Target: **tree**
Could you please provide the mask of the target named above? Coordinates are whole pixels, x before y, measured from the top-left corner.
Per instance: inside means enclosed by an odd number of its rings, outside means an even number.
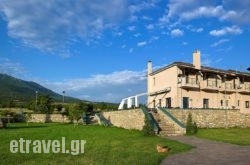
[[[147,117],[145,117],[144,122],[145,122],[142,130],[145,136],[150,136],[155,135],[155,133],[154,129],[149,120]]]
[[[40,97],[39,95],[37,102],[37,106],[36,111],[41,113],[48,114],[54,113],[53,112],[53,110],[51,104],[52,106],[52,98],[48,95],[41,95]]]
[[[197,133],[198,129],[196,122],[193,122],[192,120],[192,116],[190,112],[188,115],[186,127],[186,134],[188,135],[192,135]]]
[[[84,108],[78,103],[74,103],[69,105],[69,111],[68,109],[69,113],[69,119],[73,121],[74,120],[78,121],[82,116],[82,115],[84,111],[82,108]]]
[[[81,102],[77,103],[74,103],[69,105],[68,110],[68,116],[71,121],[77,122],[78,125],[78,120],[82,118],[84,116],[86,117],[86,121],[88,117],[87,114],[91,113],[93,110],[93,105],[87,103]]]
[[[27,127],[28,125],[28,123],[31,118],[31,113],[24,113],[23,116],[24,114],[24,120],[25,120]]]

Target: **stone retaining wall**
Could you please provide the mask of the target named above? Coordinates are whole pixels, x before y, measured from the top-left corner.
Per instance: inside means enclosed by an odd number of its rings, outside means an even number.
[[[133,129],[142,130],[142,129],[144,125],[144,115],[142,111],[143,110],[138,109],[134,109],[132,110],[121,110],[117,111],[103,112],[103,116],[107,119],[115,126],[124,128],[129,129]]]
[[[54,122],[64,123],[64,122],[66,123],[70,121],[68,119],[67,116],[63,116],[60,114],[49,114],[51,115],[43,114],[31,114],[31,118],[30,118],[29,122]]]
[[[199,128],[218,128],[239,127],[250,127],[250,114],[240,113],[240,111],[238,110],[188,110],[172,109],[168,109],[169,112],[177,119],[185,125],[189,113],[191,113],[193,121],[196,122]],[[144,123],[144,115],[141,109],[134,109],[132,110],[123,110],[115,111],[103,112],[103,116],[111,122],[115,126],[124,128],[129,129],[133,129],[142,130]],[[28,122],[59,122],[63,123],[69,122],[67,116],[63,116],[60,114],[53,114],[49,115],[43,114],[31,114],[31,118]]]
[[[250,114],[240,113],[240,111],[238,110],[220,110],[222,109],[214,110],[188,110],[184,110],[168,109],[169,112],[176,118],[180,121],[185,124],[189,113],[191,113],[193,121],[196,122],[199,128],[219,128],[238,127],[250,127]]]

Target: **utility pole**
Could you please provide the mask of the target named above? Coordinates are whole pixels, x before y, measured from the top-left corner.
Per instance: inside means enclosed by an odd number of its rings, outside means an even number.
[[[63,102],[64,104],[64,99],[65,91],[62,91],[63,95]]]
[[[35,91],[36,95],[35,110],[36,112],[37,110],[37,99],[38,91]]]

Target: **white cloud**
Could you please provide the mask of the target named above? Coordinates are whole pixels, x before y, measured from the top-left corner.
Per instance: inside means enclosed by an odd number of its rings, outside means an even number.
[[[187,29],[191,30],[190,31],[199,33],[204,31],[204,29],[202,28],[196,28],[188,27]]]
[[[130,31],[135,31],[136,27],[134,26],[129,26],[128,29]]]
[[[104,30],[111,28],[122,19],[127,11],[127,3],[125,0],[115,1],[112,0],[100,1],[95,0],[91,1],[75,1],[65,0],[63,3],[59,1],[46,1],[46,3],[41,0],[32,1],[20,0],[17,1],[13,0],[2,0],[0,3],[0,15],[7,23],[8,35],[21,41],[28,46],[34,47],[40,50],[49,52],[60,53],[67,49],[67,46],[75,42],[83,40],[87,41],[90,38],[101,38]]]
[[[133,4],[128,7],[131,14],[137,13],[143,10],[149,9],[155,7],[155,3],[152,1],[153,2],[139,1],[137,2],[139,3]]]
[[[26,71],[20,63],[13,61],[7,58],[0,58],[0,73],[11,75],[11,76],[19,78],[24,77],[22,76],[26,74]]]
[[[58,82],[40,82],[45,86],[51,89],[53,89],[59,93],[62,91],[66,91],[67,95],[73,96],[78,98],[87,99],[93,101],[98,101],[119,102],[123,98],[140,93],[146,92],[146,74],[145,70],[143,71],[133,71],[125,70],[123,71],[119,71],[108,74],[100,74],[94,75],[88,78],[71,79]]]
[[[229,42],[231,40],[227,39],[223,39],[219,40],[219,41],[214,43],[209,46],[213,47],[216,47],[226,42]]]
[[[238,24],[250,24],[250,16],[249,18],[250,12],[250,1],[248,0],[242,0],[238,1],[232,0],[227,0],[223,1],[223,3],[224,9],[228,11],[223,15],[221,16],[221,20],[225,20]]]
[[[152,24],[150,24],[146,26],[146,29],[151,30],[155,29],[154,28],[154,25]]]
[[[244,0],[238,1],[232,0],[210,1],[191,0],[187,1],[179,0],[170,0],[165,11],[166,11],[164,15],[158,20],[162,24],[170,24],[178,22],[189,21],[194,19],[205,18],[216,18],[220,21],[227,21],[236,24],[250,24],[250,1],[248,0]]]
[[[137,33],[132,36],[137,37],[141,36],[141,34],[139,33]]]
[[[199,7],[193,10],[184,12],[181,15],[181,19],[186,20],[190,20],[203,17],[216,17],[221,16],[224,11],[222,6],[215,6],[217,7],[209,6],[203,6]]]
[[[214,30],[210,31],[210,35],[215,36],[222,36],[226,35],[231,34],[237,35],[242,33],[243,31],[237,26],[234,26],[230,27],[225,27],[219,30]]]
[[[132,48],[130,48],[129,51],[129,53],[132,53],[134,49]]]
[[[184,42],[186,41],[182,42],[182,45],[188,45],[188,42]]]
[[[178,29],[173,29],[170,34],[171,34],[172,37],[179,37],[184,35],[184,32],[182,30]]]
[[[141,41],[143,42],[139,42],[138,41],[137,46],[141,47],[139,46],[145,46],[147,43],[147,41]]]
[[[127,47],[125,44],[120,47],[123,48],[123,49]]]
[[[142,19],[145,20],[149,21],[153,20],[153,18],[146,16],[142,16]]]

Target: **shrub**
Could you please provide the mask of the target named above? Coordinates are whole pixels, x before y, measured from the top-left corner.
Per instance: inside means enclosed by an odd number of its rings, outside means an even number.
[[[155,132],[152,125],[151,124],[148,118],[146,116],[144,120],[145,122],[143,123],[145,123],[142,130],[145,136],[150,136],[155,135]]]
[[[186,134],[188,135],[192,135],[197,133],[198,129],[196,122],[193,122],[192,120],[192,116],[189,112],[186,125]]]

